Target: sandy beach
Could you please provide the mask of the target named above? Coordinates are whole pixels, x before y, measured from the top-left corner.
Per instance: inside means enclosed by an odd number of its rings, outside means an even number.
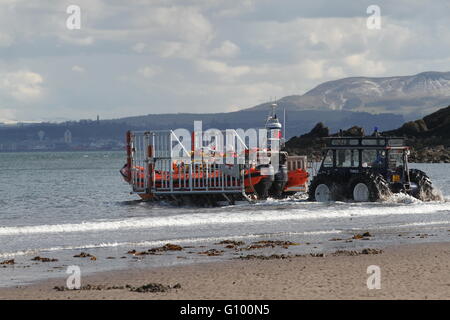
[[[63,290],[67,279],[52,279],[26,286],[0,289],[0,299],[450,299],[450,244],[446,243],[405,245],[387,248],[380,252],[343,251],[320,256],[274,256],[267,260],[255,255],[247,260],[234,260],[222,262],[196,264],[164,268],[136,269],[99,273],[81,278],[82,290]],[[381,289],[368,289],[367,284],[368,277],[367,268],[372,265],[379,266],[381,273]]]

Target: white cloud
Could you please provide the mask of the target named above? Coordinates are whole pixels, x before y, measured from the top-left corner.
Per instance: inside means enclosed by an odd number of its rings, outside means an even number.
[[[211,51],[211,56],[215,57],[224,58],[230,58],[235,57],[239,54],[240,50],[240,49],[237,45],[232,42],[228,40],[222,42],[221,46],[216,48]]]
[[[246,0],[234,1],[224,0],[226,1],[220,0],[222,1],[218,1],[221,5],[221,7],[216,14],[219,16],[224,17],[229,17],[227,18],[235,17],[239,16],[245,13],[250,12],[255,8],[256,1],[254,0]]]
[[[338,67],[333,66],[329,67],[328,67],[326,71],[326,76],[329,78],[335,79],[345,77],[345,73],[342,67]]]
[[[83,67],[76,65],[75,65],[70,69],[74,72],[80,73],[84,73],[86,71]]]
[[[0,33],[0,47],[10,47],[13,42],[13,38],[8,34],[1,32]]]
[[[41,86],[43,82],[43,78],[40,74],[33,72],[24,70],[20,70],[22,71],[1,73],[0,76],[0,89],[3,94],[12,96],[19,101],[26,101],[33,100],[40,97],[43,90]]]
[[[9,109],[0,107],[0,123],[15,123],[16,121],[14,120],[16,116],[14,110]]]
[[[214,73],[222,77],[223,79],[230,80],[233,78],[242,76],[250,72],[250,67],[244,65],[238,66],[230,66],[222,61],[203,59],[197,60],[197,65],[199,70]]]
[[[138,70],[138,74],[139,74],[146,78],[151,78],[160,72],[160,68],[156,67],[144,66],[146,67],[139,68]]]
[[[386,68],[383,63],[384,62],[371,60],[367,56],[367,54],[357,54],[353,55],[347,56],[344,60],[351,70],[353,74],[362,74],[368,76],[378,76],[382,75],[386,72]]]
[[[315,79],[321,79],[324,77],[323,73],[323,69],[324,61],[322,60],[315,60],[309,59],[300,63],[298,67],[303,74],[304,78]]]
[[[66,43],[73,45],[82,46],[89,46],[93,44],[94,44],[94,39],[92,36],[80,37],[69,35],[64,34],[60,34],[59,37],[59,39]]]
[[[143,53],[147,46],[145,43],[140,42],[133,45],[132,50],[137,53]]]
[[[134,36],[143,36],[147,38],[151,37],[151,41],[140,41],[134,45],[132,49],[137,53],[150,52],[155,53],[164,58],[172,57],[177,58],[192,58],[205,52],[210,42],[214,37],[213,27],[209,20],[205,17],[199,9],[193,6],[172,6],[168,7],[158,6],[148,6],[140,11],[138,10],[132,12],[129,19],[128,32],[121,35],[127,37]],[[112,35],[120,36],[117,32],[113,32]]]

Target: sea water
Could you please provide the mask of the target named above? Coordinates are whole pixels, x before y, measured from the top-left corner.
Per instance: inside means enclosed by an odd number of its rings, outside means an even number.
[[[247,254],[258,254],[257,250],[249,252],[225,251],[222,256],[210,257],[197,253],[213,248],[224,250],[217,242],[228,239],[243,241],[247,244],[261,240],[286,240],[301,243],[288,249],[275,248],[259,252],[265,254],[304,254],[342,249],[354,250],[369,247],[379,248],[403,243],[448,242],[450,237],[450,164],[411,164],[411,166],[427,172],[444,197],[442,201],[422,202],[406,195],[396,195],[380,203],[320,203],[308,202],[303,199],[269,200],[256,204],[240,203],[236,205],[216,208],[178,207],[163,203],[158,204],[141,202],[137,196],[130,193],[130,187],[122,179],[118,171],[126,161],[124,152],[38,152],[32,153],[0,153],[0,261],[15,259],[16,265],[0,268],[0,286],[23,284],[51,277],[65,277],[67,265],[79,265],[83,274],[125,268],[163,266],[228,259]],[[192,249],[151,256],[134,257],[126,252],[132,249],[143,250],[163,245],[167,243],[181,244]],[[373,236],[370,241],[329,241],[334,238],[349,239],[355,234],[369,231]],[[58,262],[42,263],[30,260],[37,255],[58,259]],[[72,257],[83,251],[98,257],[95,261]]]

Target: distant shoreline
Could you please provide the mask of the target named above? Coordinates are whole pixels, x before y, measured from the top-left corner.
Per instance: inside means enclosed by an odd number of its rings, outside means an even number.
[[[92,152],[121,152],[126,153],[126,150],[106,149],[102,149],[104,150],[34,150],[6,151],[0,151],[0,156],[1,154],[5,154],[22,153],[22,154],[29,153],[68,153],[75,152],[79,153]],[[431,161],[419,162],[412,162],[412,161],[408,163],[425,164],[445,164],[450,162],[435,162]],[[302,155],[304,154],[299,154]]]
[[[126,153],[126,149],[101,149],[95,150],[87,149],[85,150],[27,150],[7,151],[0,151],[0,154],[7,153],[50,153],[79,152],[122,152]]]

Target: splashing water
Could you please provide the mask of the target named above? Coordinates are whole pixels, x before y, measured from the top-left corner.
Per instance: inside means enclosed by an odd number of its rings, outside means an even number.
[[[383,200],[383,202],[388,203],[401,203],[406,204],[421,203],[422,201],[410,195],[403,193],[393,193],[395,194],[391,194]]]

